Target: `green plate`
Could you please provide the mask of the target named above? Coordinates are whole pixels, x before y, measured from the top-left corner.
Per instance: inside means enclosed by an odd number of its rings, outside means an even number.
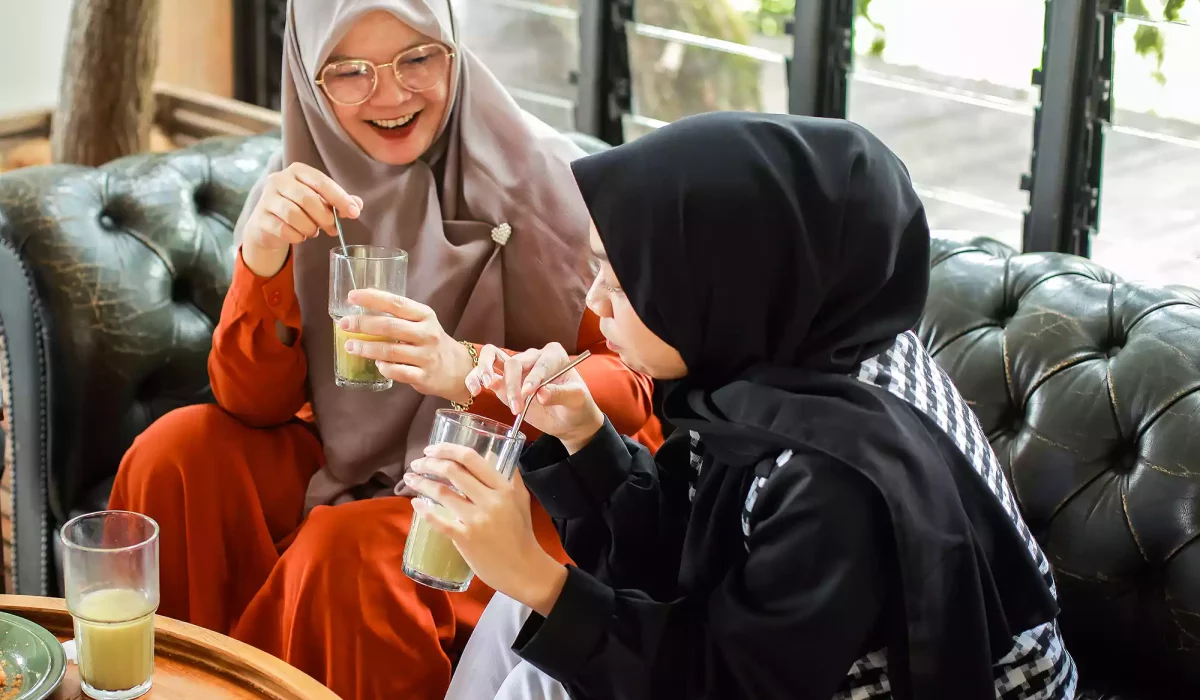
[[[4,700],[41,700],[50,696],[60,685],[66,671],[66,656],[62,646],[55,636],[39,625],[20,617],[0,612],[0,663],[7,678],[7,684],[0,686],[0,697]]]

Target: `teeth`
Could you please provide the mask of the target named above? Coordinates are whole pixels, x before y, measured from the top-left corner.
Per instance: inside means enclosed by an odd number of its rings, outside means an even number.
[[[378,127],[388,129],[401,127],[409,123],[417,115],[414,113],[398,119],[388,120],[369,120],[370,123]]]

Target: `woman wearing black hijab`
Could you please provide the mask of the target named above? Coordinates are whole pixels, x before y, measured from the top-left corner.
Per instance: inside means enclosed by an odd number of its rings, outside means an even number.
[[[595,224],[591,243],[602,267],[588,299],[606,337],[629,366],[669,382],[663,410],[678,430],[656,455],[615,432],[573,372],[538,394],[527,420],[547,434],[523,455],[521,475],[506,484],[470,451],[437,445],[413,465],[410,485],[449,508],[454,521],[419,506],[450,537],[485,583],[532,610],[512,645],[517,656],[562,684],[574,698],[915,699],[1072,698],[1077,672],[1057,633],[1054,583],[1044,556],[1027,529],[978,422],[912,332],[927,294],[929,233],[923,209],[900,160],[868,132],[848,122],[756,114],[710,114],[683,120],[630,144],[576,162],[573,170]],[[562,349],[552,346],[509,358],[490,348],[467,383],[475,393],[486,386],[517,409],[539,381],[567,361]],[[539,550],[529,528],[524,482],[553,516],[575,566],[561,567]],[[418,473],[447,479],[462,496]]]

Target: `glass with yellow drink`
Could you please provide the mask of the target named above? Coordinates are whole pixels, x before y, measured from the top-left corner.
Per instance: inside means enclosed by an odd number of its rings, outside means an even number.
[[[88,697],[98,700],[130,700],[146,694],[151,689],[154,667],[154,616],[159,603],[159,548],[158,525],[145,515],[122,511],[102,511],[77,517],[65,524],[60,534],[64,551],[64,586],[67,607],[73,618],[79,670],[83,688]]]
[[[414,514],[404,553],[403,567],[404,573],[417,582],[441,590],[459,592],[467,590],[474,573],[449,538],[433,530],[418,513]],[[525,440],[523,433],[508,438],[508,425],[468,413],[444,409],[437,412],[429,443],[434,444],[448,442],[472,448],[506,478],[511,478]],[[440,509],[440,505],[423,496],[418,496]],[[442,509],[442,514],[449,518],[454,517]]]
[[[339,386],[377,391],[391,389],[393,382],[381,374],[374,360],[346,352],[346,341],[353,340],[372,342],[392,342],[390,338],[346,331],[339,327],[340,320],[346,316],[387,315],[352,304],[347,297],[354,289],[377,289],[401,296],[406,295],[407,252],[399,249],[379,246],[355,246],[338,247],[333,248],[330,253],[329,313],[333,323],[334,365],[335,382]]]

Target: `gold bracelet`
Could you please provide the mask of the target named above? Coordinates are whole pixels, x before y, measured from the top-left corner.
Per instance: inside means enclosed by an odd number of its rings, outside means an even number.
[[[466,341],[459,341],[467,349],[472,361],[473,369],[478,366],[479,360],[478,354],[473,344]],[[461,404],[456,402],[451,402],[452,409],[456,411],[467,411],[473,403],[475,397],[471,396],[465,404]]]

